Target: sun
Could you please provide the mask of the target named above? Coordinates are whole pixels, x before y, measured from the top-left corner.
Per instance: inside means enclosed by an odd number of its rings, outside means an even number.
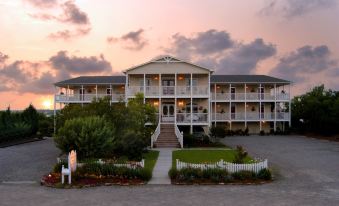
[[[43,99],[42,105],[44,108],[45,109],[51,109],[52,105],[52,101],[48,99],[44,100]]]

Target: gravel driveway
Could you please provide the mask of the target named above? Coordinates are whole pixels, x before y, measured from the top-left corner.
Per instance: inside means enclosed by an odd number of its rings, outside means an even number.
[[[234,137],[223,140],[229,145],[243,145],[253,156],[269,158],[269,163],[275,171],[276,180],[270,184],[246,186],[235,186],[231,185],[221,186],[163,186],[153,185],[126,187],[115,186],[65,190],[42,187],[37,184],[0,184],[0,205],[4,206],[9,205],[81,205],[145,205],[149,206],[156,205],[253,205],[284,205],[288,206],[319,205],[334,206],[339,204],[339,144],[321,140],[316,140],[300,137],[286,136],[282,137],[276,136],[270,137],[251,136],[247,137]],[[28,169],[29,164],[24,164],[22,160],[16,167],[31,172],[36,171],[43,175],[55,161],[55,156],[58,152],[50,141],[35,142],[39,152],[44,145],[47,149],[40,162],[36,160],[30,163],[32,168],[42,168],[42,171]],[[19,162],[20,157],[13,157],[13,150],[17,150],[13,148],[7,152],[1,151],[1,168],[3,162],[10,166],[4,159],[16,158]],[[32,179],[36,179],[39,175],[32,173]],[[14,180],[17,175],[8,175]],[[11,171],[0,169],[0,173]],[[30,149],[34,147],[29,144]],[[29,145],[22,145],[23,148]]]

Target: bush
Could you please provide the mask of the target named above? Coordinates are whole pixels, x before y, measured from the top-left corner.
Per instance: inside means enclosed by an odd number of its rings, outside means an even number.
[[[236,149],[236,153],[235,157],[233,161],[233,163],[242,164],[245,162],[245,158],[246,158],[248,154],[244,149],[243,147],[238,145]]]
[[[150,180],[152,176],[152,174],[150,170],[143,168],[139,168],[133,169],[125,167],[118,167],[113,165],[115,164],[101,164],[93,162],[91,163],[87,163],[77,169],[76,174],[76,176],[81,177],[91,176],[93,175],[97,176],[112,177],[117,177],[127,179],[138,179],[146,181]]]
[[[264,136],[265,134],[264,130],[260,130],[259,134],[260,136]]]
[[[244,171],[240,171],[238,172],[232,173],[232,176],[234,180],[242,180],[240,181],[247,180],[255,180],[256,178],[256,174],[254,172],[250,171],[242,170]]]
[[[210,127],[209,130],[209,135],[213,138],[224,138],[226,135],[226,131],[225,127],[221,126],[214,126],[214,125]]]
[[[64,126],[59,129],[57,134],[54,139],[58,148],[60,148],[65,154],[72,150],[76,150],[79,158],[102,157],[108,155],[111,150],[112,152],[114,138],[113,135],[114,128],[103,118],[99,117],[92,116],[88,117],[82,117],[69,120],[66,120]]]
[[[263,168],[265,169],[262,169],[258,172],[257,177],[259,179],[266,180],[270,180],[272,179],[272,175],[269,169]]]
[[[124,154],[131,160],[141,160],[142,156],[142,154],[147,146],[147,145],[142,139],[141,135],[133,133],[127,133],[122,139],[121,145],[123,149],[123,154]]]

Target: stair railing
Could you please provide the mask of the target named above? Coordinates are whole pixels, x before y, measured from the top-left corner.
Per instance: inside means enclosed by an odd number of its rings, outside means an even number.
[[[159,123],[158,125],[151,137],[151,148],[153,148],[154,142],[156,142],[157,139],[160,134],[160,129],[161,127]]]
[[[175,133],[178,140],[180,144],[181,148],[183,148],[183,132],[180,132],[180,131],[177,125],[175,125]]]

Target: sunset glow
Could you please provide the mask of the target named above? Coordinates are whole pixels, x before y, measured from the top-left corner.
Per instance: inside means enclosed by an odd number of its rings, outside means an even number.
[[[0,29],[1,33],[0,44],[0,109],[4,109],[9,105],[14,109],[23,109],[31,103],[38,108],[53,109],[53,96],[55,92],[53,83],[74,77],[90,75],[108,75],[119,74],[129,67],[143,63],[162,54],[169,54],[215,70],[218,74],[266,74],[293,81],[292,95],[296,95],[309,90],[313,86],[323,84],[328,88],[339,89],[339,40],[339,27],[334,25],[334,19],[339,19],[339,6],[336,0],[312,1],[290,1],[259,0],[255,1],[233,1],[215,0],[207,1],[185,0],[160,1],[154,0],[145,1],[135,0],[118,1],[102,0],[98,1],[86,0],[0,0]],[[42,99],[42,96],[49,96],[49,99]]]

